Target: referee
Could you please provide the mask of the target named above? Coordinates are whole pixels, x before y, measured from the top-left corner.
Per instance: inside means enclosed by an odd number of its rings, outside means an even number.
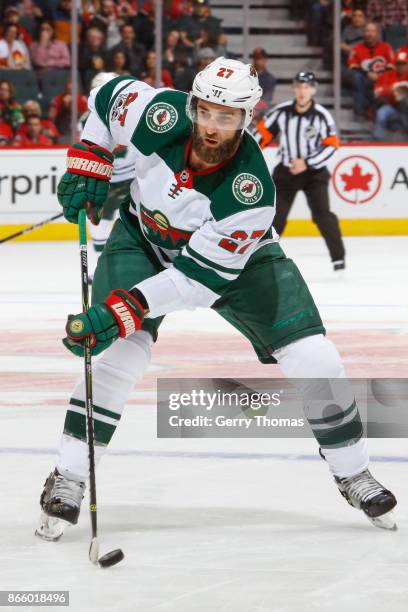
[[[313,72],[299,72],[295,77],[293,82],[294,100],[281,103],[274,108],[258,123],[256,137],[262,149],[269,144],[275,136],[280,135],[280,144],[278,154],[280,162],[275,168],[272,175],[277,189],[276,213],[273,224],[278,234],[282,234],[293,202],[298,191],[303,191],[312,214],[312,220],[317,226],[326,243],[335,271],[345,269],[345,251],[337,217],[329,208],[328,186],[330,175],[326,167],[327,162],[339,146],[334,120],[328,111],[312,99],[316,92],[317,82]]]

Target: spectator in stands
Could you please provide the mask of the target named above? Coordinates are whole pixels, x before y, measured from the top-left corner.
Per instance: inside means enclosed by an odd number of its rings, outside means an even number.
[[[69,50],[67,44],[63,41],[55,39],[55,32],[52,23],[48,21],[43,21],[39,28],[37,40],[30,44],[30,53],[32,62],[35,69],[49,69],[68,68],[71,63]]]
[[[52,141],[46,136],[42,133],[42,129],[41,119],[36,116],[32,116],[27,119],[25,133],[17,134],[12,144],[17,147],[36,146],[52,146]]]
[[[137,41],[144,45],[145,49],[149,50],[153,48],[155,39],[154,35],[155,27],[155,14],[154,5],[152,1],[148,2],[144,2],[141,9],[132,21],[132,25],[135,31]]]
[[[116,73],[121,76],[124,75],[130,75],[129,65],[128,58],[125,52],[119,50],[114,51],[109,54],[109,58],[107,62],[108,70]]]
[[[53,99],[49,107],[48,116],[49,120],[53,122],[61,135],[58,142],[62,143],[69,142],[70,138],[71,111],[72,89],[72,84],[71,79],[68,78],[64,91]],[[88,110],[87,99],[86,97],[78,94],[77,99],[77,106],[78,116],[80,116]]]
[[[181,48],[175,52],[175,60],[171,73],[175,88],[181,91],[188,92],[191,90],[193,82],[196,72],[191,65],[189,56],[185,48]]]
[[[40,19],[53,20],[53,10],[52,3],[48,0],[22,0],[20,5],[22,17],[28,16],[34,20],[42,20]]]
[[[19,39],[23,41],[28,48],[32,41],[32,37],[25,27],[20,23],[20,12],[17,6],[10,6],[6,8],[4,13],[5,25],[10,24],[16,25],[18,29]],[[4,30],[4,26],[0,26],[0,35],[2,35]]]
[[[121,38],[120,33],[120,24],[118,18],[118,10],[116,4],[111,0],[101,0],[100,9],[92,20],[90,25],[100,29],[105,34],[106,48],[109,50],[120,42]]]
[[[192,15],[185,14],[177,20],[177,27],[181,32],[182,43],[188,47],[199,46],[204,47],[217,40],[222,33],[221,21],[210,14],[210,9],[207,0],[194,0],[193,5],[193,10]],[[202,32],[206,32],[207,35],[205,40],[198,44],[197,42],[205,36]]]
[[[354,5],[354,0],[342,0],[341,5],[341,27],[342,29],[348,25],[351,21]]]
[[[200,30],[205,30],[214,35],[214,36],[218,36],[222,33],[221,20],[211,15],[211,12],[208,0],[194,0],[193,7],[193,13],[191,23],[190,34],[194,39],[198,37]]]
[[[392,48],[389,44],[381,41],[379,27],[376,23],[370,22],[366,24],[364,32],[364,40],[353,48],[348,61],[348,65],[352,71],[352,82],[354,109],[356,117],[360,118],[371,112],[373,101],[373,85],[381,73],[388,69],[393,67],[394,55]]]
[[[48,138],[55,144],[60,136],[60,135],[54,123],[48,119],[42,119],[42,114],[40,104],[34,100],[27,100],[22,107],[25,121],[19,126],[16,136],[25,136],[27,132],[28,119],[32,117],[37,117],[40,119],[42,128],[42,134]]]
[[[18,26],[14,24],[7,24],[4,30],[4,37],[0,41],[0,69],[13,69],[17,70],[26,69],[31,69],[31,64],[28,50],[24,42],[18,38],[19,34]]]
[[[386,130],[390,130],[407,131],[408,127],[408,53],[403,51],[396,54],[395,62],[395,68],[382,73],[377,80],[374,87],[374,92],[378,100],[382,105],[377,109],[373,134],[374,140],[384,140],[386,136]]]
[[[368,19],[380,23],[381,27],[384,28],[394,24],[408,24],[408,9],[406,0],[369,0],[367,7],[367,15]]]
[[[106,70],[106,65],[107,55],[105,49],[105,37],[103,32],[99,29],[95,27],[90,27],[86,32],[85,41],[79,45],[79,52],[78,65],[82,75],[83,84],[86,91],[89,91],[89,87],[90,83],[96,74],[102,71]]]
[[[308,44],[312,46],[320,46],[325,43],[325,39],[328,33],[328,28],[331,16],[331,0],[319,0],[313,4],[310,11],[308,23]]]
[[[222,33],[217,37],[216,42],[216,43],[213,48],[214,48],[215,53],[216,57],[228,57],[227,44],[227,39],[226,35]]]
[[[21,105],[16,100],[16,91],[13,83],[7,80],[0,80],[0,120],[3,122],[8,124],[12,130],[16,130],[20,124],[24,121],[24,118]]]
[[[350,23],[343,29],[341,37],[341,42],[342,60],[344,65],[347,65],[348,58],[354,46],[364,40],[364,31],[366,23],[366,19],[364,11],[361,9],[355,9],[352,13]]]
[[[141,76],[141,80],[145,82],[154,87],[156,86],[156,55],[155,51],[151,50],[147,53],[145,60],[145,66]],[[161,81],[158,87],[164,87],[175,88],[169,71],[164,68],[162,70]]]
[[[209,47],[204,47],[197,52],[196,57],[197,72],[202,70],[212,62],[216,58],[215,53],[213,49]]]
[[[366,21],[365,14],[362,9],[355,9],[352,14],[350,23],[343,29],[341,37],[341,65],[342,85],[348,88],[351,88],[353,71],[348,66],[348,59],[353,48],[364,39],[364,32]]]
[[[163,54],[163,65],[172,75],[175,64],[178,51],[184,47],[180,43],[180,31],[172,29],[168,32],[166,36]]]
[[[196,54],[199,49],[206,48],[213,48],[214,40],[215,39],[211,39],[211,35],[209,31],[205,29],[200,29],[198,36],[194,41],[194,46],[195,52]]]
[[[146,51],[145,46],[136,41],[136,34],[134,28],[129,24],[123,24],[120,29],[121,41],[112,48],[111,52],[114,53],[118,51],[122,51],[127,55],[130,73],[134,76],[139,76],[143,68]]]
[[[14,133],[10,125],[7,123],[0,120],[0,147],[8,146],[12,144],[13,136],[14,138]]]
[[[252,54],[253,64],[258,73],[259,83],[263,90],[262,99],[269,105],[271,104],[276,83],[276,79],[274,75],[267,70],[268,57],[265,49],[258,47],[254,49]]]
[[[52,20],[54,24],[55,34],[56,39],[64,41],[68,46],[71,42],[71,16],[72,0],[60,0],[53,10],[52,15]],[[80,34],[82,25],[82,16],[78,10],[78,39]]]
[[[20,30],[20,35],[28,47],[32,43],[32,38],[36,32],[38,23],[38,22],[44,19],[50,20],[52,16],[50,6],[44,7],[48,4],[48,0],[20,0],[15,6],[19,12],[17,23],[19,24],[21,19],[24,23],[23,29],[27,31],[29,39],[25,39]],[[10,22],[10,16],[6,19]]]
[[[138,7],[136,1],[132,0],[129,3],[128,0],[117,0],[116,4],[117,6],[119,15],[123,20],[127,20],[135,16],[136,16]]]

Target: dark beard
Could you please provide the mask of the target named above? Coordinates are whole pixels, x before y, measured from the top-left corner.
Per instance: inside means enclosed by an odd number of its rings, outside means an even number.
[[[241,131],[236,131],[233,137],[228,140],[223,142],[222,144],[215,148],[208,147],[204,142],[204,139],[199,135],[197,130],[193,130],[192,143],[192,148],[200,159],[205,163],[214,164],[218,164],[230,158],[235,152],[237,144],[241,137]]]

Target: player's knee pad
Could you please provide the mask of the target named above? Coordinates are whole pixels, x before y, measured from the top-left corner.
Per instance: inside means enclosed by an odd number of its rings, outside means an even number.
[[[127,381],[133,385],[141,381],[150,361],[151,355],[151,347],[154,341],[149,333],[141,330],[124,339],[119,339],[109,347],[95,364],[94,371],[96,375],[101,371],[106,376]]]
[[[318,334],[301,339],[291,343],[274,352],[273,355],[277,360],[285,376],[289,378],[340,378],[345,376],[344,368],[339,354],[333,343],[322,334]]]
[[[336,348],[331,341],[322,335],[314,335],[292,343],[273,353],[284,373],[298,390],[303,401],[305,413],[314,434],[321,447],[328,448],[343,447],[357,442],[362,437],[362,425],[352,388],[345,376],[344,368]]]

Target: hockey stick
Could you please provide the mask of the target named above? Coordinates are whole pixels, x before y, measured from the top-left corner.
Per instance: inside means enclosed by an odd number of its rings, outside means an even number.
[[[10,235],[0,240],[0,244],[8,241],[23,235],[41,227],[49,223],[54,220],[61,218],[63,215],[63,211],[43,221],[28,227],[20,231]]]
[[[97,532],[97,512],[96,489],[95,462],[94,437],[92,383],[92,355],[89,335],[85,338],[84,357],[86,399],[85,403],[86,411],[88,454],[89,460],[90,498],[91,540],[89,551],[89,558],[92,563],[103,567],[107,567],[116,564],[124,558],[123,552],[119,549],[110,552],[99,558],[99,542]],[[87,246],[86,223],[86,210],[82,209],[79,214],[79,241],[81,272],[82,310],[86,313],[89,308],[88,271]]]

